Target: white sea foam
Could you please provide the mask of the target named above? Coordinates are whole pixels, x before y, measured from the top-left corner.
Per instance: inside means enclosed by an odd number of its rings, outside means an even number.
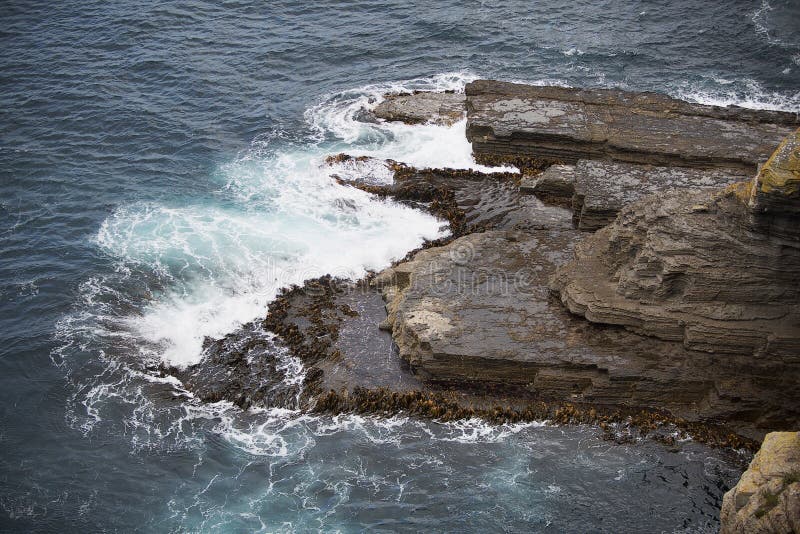
[[[260,136],[249,151],[220,168],[218,192],[179,202],[140,202],[120,206],[103,222],[95,238],[96,245],[114,261],[114,273],[89,278],[80,286],[78,307],[55,326],[62,345],[51,355],[55,364],[63,367],[75,385],[67,416],[73,426],[89,433],[99,425],[119,424],[119,417],[135,449],[190,446],[197,441],[196,428],[211,421],[216,432],[237,448],[255,455],[290,455],[281,436],[290,426],[310,423],[296,412],[250,410],[245,414],[231,405],[207,405],[194,398],[177,379],[157,377],[143,368],[163,362],[181,367],[199,361],[204,336],[218,337],[263,314],[279,288],[325,274],[354,278],[381,268],[427,239],[446,235],[443,223],[424,213],[390,201],[381,201],[357,189],[339,185],[330,177],[336,170],[324,165],[324,156],[342,151],[402,161],[418,166],[439,165],[477,168],[464,135],[464,120],[451,127],[431,125],[369,124],[355,120],[363,105],[374,105],[384,92],[419,90],[462,90],[470,75],[448,74],[404,83],[376,85],[327,97],[305,115],[317,134],[307,146],[292,145],[279,136]],[[354,416],[341,424],[362,429],[377,443],[394,441],[393,425],[403,425],[403,419],[368,421]],[[304,374],[303,363],[287,354],[280,365],[291,384],[301,384]],[[388,181],[392,175],[376,163],[375,180]],[[158,398],[181,397],[181,404],[163,404]],[[323,433],[327,423],[314,417]]]
[[[689,101],[707,105],[719,106],[723,107],[733,105],[753,109],[760,109],[800,113],[800,90],[792,94],[768,91],[761,86],[757,81],[750,79],[738,79],[734,81],[712,76],[701,84],[695,83],[687,83],[677,87],[671,91],[673,96]],[[709,85],[709,81],[714,83]]]
[[[458,73],[400,83],[379,84],[330,96],[307,112],[306,119],[317,133],[316,142],[296,149],[267,146],[273,141],[259,139],[250,151],[221,168],[223,178],[217,198],[198,199],[187,204],[139,203],[119,207],[101,226],[95,242],[124,267],[149,270],[161,281],[142,310],[121,320],[167,363],[182,367],[199,361],[204,336],[219,337],[262,315],[279,288],[325,274],[353,278],[384,267],[428,239],[444,236],[443,224],[429,215],[389,201],[381,201],[361,191],[340,185],[329,177],[333,171],[322,164],[326,155],[342,151],[382,159],[392,159],[421,167],[436,166],[488,169],[475,163],[465,136],[466,120],[449,127],[431,124],[414,126],[397,123],[367,123],[356,120],[363,108],[377,103],[385,92],[417,90],[461,90],[471,76]],[[389,180],[388,172],[378,179]]]
[[[778,44],[780,41],[772,37],[769,32],[768,23],[768,18],[769,12],[773,10],[773,8],[768,0],[762,0],[759,8],[754,11],[751,16],[751,20],[755,28],[756,33],[762,36],[771,44]]]

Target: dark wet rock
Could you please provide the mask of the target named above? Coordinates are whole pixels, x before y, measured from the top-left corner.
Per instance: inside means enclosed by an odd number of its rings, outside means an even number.
[[[410,124],[416,124],[429,122],[448,125],[452,124],[464,118],[465,114],[465,97],[464,93],[446,92],[414,92],[416,93],[393,94],[385,95],[384,100],[377,105],[373,111],[375,117],[390,121],[398,121]]]
[[[555,87],[538,87],[497,81],[479,80],[466,85],[468,119],[467,134],[476,157],[529,157],[573,163],[580,159],[605,159],[644,164],[709,168],[732,167],[754,172],[758,163],[765,160],[780,141],[800,124],[800,116],[790,113],[752,110],[731,106],[723,108],[689,103],[654,93],[637,93],[605,89],[578,89]]]
[[[400,414],[445,421],[473,418],[480,418],[495,425],[533,421],[544,421],[554,424],[595,424],[603,430],[605,438],[616,443],[632,443],[644,438],[652,439],[673,447],[681,440],[689,438],[714,446],[735,448],[741,452],[754,451],[758,445],[756,441],[741,437],[720,426],[694,423],[672,416],[664,411],[637,409],[611,409],[564,402],[553,403],[530,399],[526,394],[512,396],[516,392],[511,388],[503,393],[494,392],[488,395],[477,395],[468,389],[396,391],[386,388],[368,388],[356,387],[348,391],[331,390],[319,396],[313,410],[319,413],[357,413],[390,416]]]
[[[398,355],[390,334],[379,329],[378,325],[385,320],[386,314],[383,301],[379,292],[365,283],[348,285],[349,290],[336,295],[333,305],[340,310],[346,308],[352,311],[338,323],[338,336],[332,348],[337,357],[323,359],[315,364],[314,368],[323,371],[317,387],[318,391],[349,391],[356,387],[367,388],[386,388],[398,392],[424,389],[424,387]]]
[[[759,435],[759,425],[798,422],[800,395],[791,389],[798,376],[776,376],[777,363],[754,364],[749,357],[727,356],[723,358],[687,350],[681,343],[656,340],[617,328],[597,326],[573,316],[548,294],[547,280],[557,267],[569,261],[571,249],[582,234],[572,229],[554,228],[524,232],[492,231],[465,236],[445,246],[420,251],[411,259],[379,274],[372,283],[381,288],[387,303],[388,321],[401,356],[429,383],[457,386],[487,387],[554,401],[567,401],[597,406],[662,408],[688,420],[732,423],[741,432]]]
[[[197,364],[182,368],[164,366],[161,371],[179,378],[186,389],[205,402],[229,401],[245,409],[253,405],[297,408],[301,389],[299,382],[289,379],[299,371],[287,349],[281,342],[254,322],[246,325],[220,339],[207,339],[204,345],[201,361]]]
[[[419,169],[394,162],[387,162],[394,173],[393,182],[387,185],[371,185],[356,181],[340,180],[340,183],[354,186],[366,191],[425,209],[448,222],[452,238],[487,229],[528,229],[565,224],[564,210],[545,205],[537,199],[521,193],[519,183],[520,177],[519,173],[503,172],[485,173],[471,170],[457,169]],[[441,245],[451,239],[437,241]]]
[[[788,534],[800,532],[800,432],[775,432],[767,435],[761,447],[736,486],[724,495],[720,521],[720,534],[746,534],[755,533]]]
[[[394,172],[391,168],[394,162],[366,156],[354,156],[342,153],[325,157],[324,166],[333,178],[345,182],[369,185],[380,185],[392,182]]]

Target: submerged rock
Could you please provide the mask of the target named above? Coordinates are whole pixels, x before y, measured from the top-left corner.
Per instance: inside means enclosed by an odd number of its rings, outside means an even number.
[[[467,133],[477,159],[486,156],[515,158],[524,155],[570,163],[583,159],[605,159],[644,164],[709,168],[720,167],[739,168],[753,173],[758,163],[766,159],[780,141],[800,124],[800,116],[790,113],[753,110],[730,106],[725,108],[688,103],[655,93],[635,93],[611,89],[578,89],[555,87],[540,87],[478,79],[466,86],[468,118]]]
[[[292,379],[303,370],[298,368],[286,346],[272,334],[263,329],[254,321],[219,339],[207,339],[204,345],[202,357],[199,363],[183,368],[163,366],[161,371],[176,377],[182,381],[184,387],[198,398],[205,402],[229,401],[244,409],[254,405],[297,408],[301,391],[302,376],[297,380]]]
[[[721,516],[720,534],[748,534],[753,533],[792,534],[800,531],[800,432],[773,432],[766,436],[760,449],[736,486],[724,495]]]

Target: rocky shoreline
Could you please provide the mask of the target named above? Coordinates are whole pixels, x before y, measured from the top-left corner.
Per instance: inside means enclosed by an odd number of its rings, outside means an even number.
[[[449,224],[450,236],[424,245],[389,268],[357,282],[324,277],[287,289],[270,305],[267,317],[221,340],[207,340],[202,362],[187,369],[165,369],[204,401],[228,400],[240,406],[289,406],[317,412],[404,413],[440,420],[476,417],[499,423],[547,419],[555,423],[596,423],[617,441],[647,435],[670,444],[685,435],[715,445],[755,450],[766,432],[800,428],[800,132],[797,114],[697,105],[656,94],[540,87],[481,80],[468,84],[465,93],[421,93],[390,95],[367,114],[369,119],[450,125],[465,118],[476,161],[490,165],[514,165],[521,171],[488,173],[449,169],[422,169],[343,154],[330,156],[325,162],[337,182],[428,211]],[[301,360],[306,377],[287,386],[283,353]],[[371,179],[375,168],[394,177],[390,185]]]

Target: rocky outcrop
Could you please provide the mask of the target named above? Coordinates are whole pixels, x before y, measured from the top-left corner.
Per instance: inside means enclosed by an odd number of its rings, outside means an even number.
[[[415,124],[431,122],[438,124],[450,125],[464,118],[465,114],[465,97],[464,93],[446,92],[416,92],[414,93],[392,94],[385,96],[383,101],[378,104],[372,112],[375,117],[389,121],[398,121],[410,124]]]
[[[757,427],[777,421],[799,421],[800,396],[793,386],[799,380],[797,375],[776,375],[776,365],[740,356],[721,357],[689,351],[679,343],[659,341],[616,328],[595,326],[569,314],[556,299],[550,299],[546,281],[558,266],[569,260],[570,251],[581,234],[569,227],[569,214],[565,211],[563,227],[525,231],[492,231],[464,236],[443,247],[430,248],[377,276],[372,283],[381,288],[387,302],[388,324],[401,356],[428,382],[514,390],[543,399],[607,406],[662,408],[687,419],[730,423],[749,435],[759,435]]]
[[[766,436],[760,449],[736,486],[725,494],[721,514],[720,534],[791,534],[800,532],[800,434],[796,432],[774,432]]]
[[[654,93],[635,93],[610,89],[580,89],[534,86],[485,80],[479,80],[466,85],[468,123],[467,133],[477,159],[502,156],[515,157],[522,155],[573,163],[580,159],[603,159],[653,165],[672,166],[740,168],[753,173],[758,163],[764,161],[783,138],[800,125],[800,116],[789,113],[751,110],[732,106],[724,108],[689,103]]]
[[[622,210],[614,223],[590,236],[577,247],[574,260],[557,271],[551,285],[569,310],[594,322],[624,326],[633,331],[663,339],[681,341],[687,348],[714,353],[739,353],[771,358],[797,369],[800,364],[800,254],[800,226],[795,219],[790,225],[782,218],[780,236],[765,232],[776,216],[790,212],[794,197],[790,193],[781,204],[779,199],[771,198],[773,209],[766,212],[769,224],[761,224],[762,214],[751,211],[759,203],[747,195],[758,186],[736,185],[724,191],[672,192],[649,197]],[[795,142],[785,143],[757,177],[755,184],[778,163],[792,159],[781,152],[797,150]]]
[[[330,176],[339,182],[428,211],[448,224],[452,235],[426,244],[386,271],[353,284],[324,277],[284,291],[270,306],[268,317],[220,340],[208,340],[202,363],[185,370],[170,370],[203,400],[230,400],[242,406],[285,404],[318,410],[416,414],[445,420],[477,416],[501,423],[546,418],[561,422],[623,423],[634,420],[644,428],[693,428],[691,435],[722,422],[744,435],[761,438],[766,431],[800,425],[800,322],[798,318],[800,250],[797,222],[797,138],[789,139],[752,182],[741,182],[796,119],[795,115],[693,105],[650,94],[531,87],[479,81],[468,87],[469,129],[477,159],[486,164],[513,163],[521,173],[414,168],[395,162],[339,154],[325,159]],[[418,93],[388,96],[372,116],[413,123],[457,121],[465,96]],[[723,429],[716,443],[748,444]],[[305,379],[296,379],[288,354],[304,365]],[[605,226],[592,235],[579,232]]]

